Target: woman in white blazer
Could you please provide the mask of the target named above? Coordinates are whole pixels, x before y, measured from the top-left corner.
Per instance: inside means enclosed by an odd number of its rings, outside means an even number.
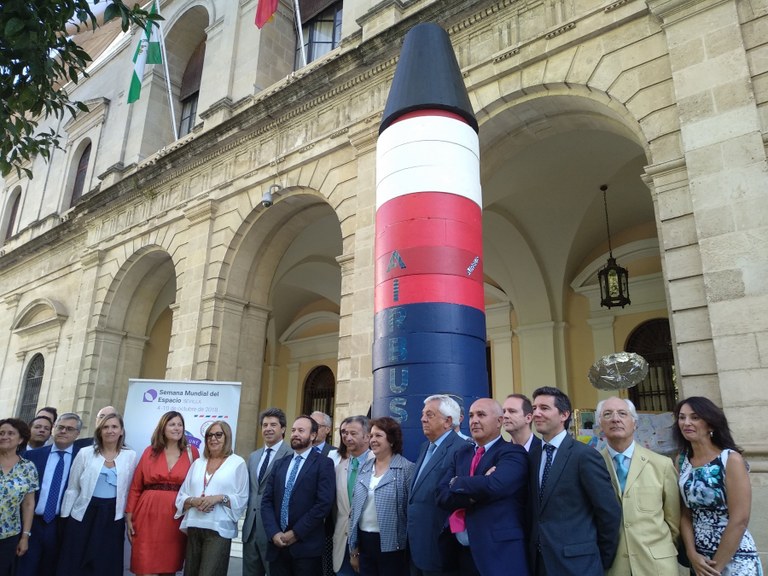
[[[122,576],[125,527],[124,513],[128,491],[137,459],[134,451],[125,447],[124,441],[125,435],[122,417],[113,412],[104,417],[95,430],[93,448],[84,448],[79,451],[71,467],[67,489],[62,497],[61,516],[68,519],[63,532],[63,540],[57,572],[58,576],[69,576],[75,574],[79,576]]]

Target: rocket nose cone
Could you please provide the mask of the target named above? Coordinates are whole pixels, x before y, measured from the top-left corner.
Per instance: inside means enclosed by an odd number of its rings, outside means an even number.
[[[423,23],[413,27],[406,35],[380,126],[379,134],[403,114],[422,109],[438,109],[450,111],[462,117],[477,133],[478,127],[449,36],[445,30],[435,23]]]

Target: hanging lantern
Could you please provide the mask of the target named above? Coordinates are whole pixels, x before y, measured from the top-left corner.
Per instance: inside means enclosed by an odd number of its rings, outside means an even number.
[[[606,195],[607,189],[607,185],[603,185],[599,188],[603,191],[603,196],[609,251],[609,256],[606,265],[598,271],[598,281],[600,286],[601,298],[601,306],[609,308],[621,306],[622,308],[631,303],[629,296],[628,281],[628,271],[617,263],[612,253],[612,249],[608,215],[607,199]]]

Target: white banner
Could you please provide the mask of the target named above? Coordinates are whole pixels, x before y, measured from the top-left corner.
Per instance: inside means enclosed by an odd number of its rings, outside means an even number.
[[[152,433],[163,414],[173,410],[182,414],[185,422],[185,432],[188,442],[203,452],[205,431],[216,420],[224,420],[232,427],[232,446],[234,450],[240,398],[241,382],[147,380],[139,379],[130,379],[124,414],[126,433],[126,444],[140,456],[145,448],[150,445]]]

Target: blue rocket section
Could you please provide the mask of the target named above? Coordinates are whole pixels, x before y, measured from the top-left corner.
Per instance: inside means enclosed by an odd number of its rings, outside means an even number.
[[[424,303],[386,309],[376,314],[372,362],[374,382],[373,417],[391,416],[400,420],[404,436],[404,455],[411,460],[417,459],[419,447],[424,440],[420,419],[424,400],[427,396],[439,393],[452,395],[468,413],[471,403],[477,398],[489,395],[486,364],[485,315],[476,309],[468,306],[439,303]],[[466,434],[468,425],[468,417],[463,427]]]
[[[404,334],[425,332],[461,334],[474,337],[485,341],[486,335],[486,320],[483,312],[473,307],[446,303],[425,303],[391,307],[383,310],[375,315],[374,322],[374,333],[378,335],[399,336]]]
[[[486,362],[486,331],[482,281],[477,281],[469,300],[480,304],[474,307],[466,305],[467,295],[453,291],[438,303],[427,289],[411,289],[407,302],[376,308],[372,357],[374,388],[372,417],[390,416],[400,421],[404,436],[404,455],[412,461],[416,460],[421,445],[425,440],[420,421],[424,399],[433,394],[448,394],[454,397],[467,413],[474,399],[489,396]],[[380,127],[380,134],[405,114],[421,111],[438,115],[445,111],[458,115],[477,132],[478,126],[448,34],[435,23],[415,25],[406,35]],[[476,245],[478,254],[482,245],[482,230],[478,225],[471,236],[458,242],[454,233],[450,238],[429,238],[432,242],[423,243],[424,229],[400,227],[397,234],[387,235],[387,250],[405,254],[419,246],[456,247],[457,251],[466,250],[468,242]],[[441,214],[441,205],[424,209],[428,204],[414,199],[420,192],[411,192],[413,202],[399,202],[402,209],[384,219],[384,223],[413,221],[414,210],[422,208],[417,217],[429,219],[432,213]],[[398,271],[386,267],[376,271],[376,286],[389,282]],[[400,288],[426,285],[413,280],[425,276],[404,274],[397,278]],[[429,270],[429,276],[440,278],[450,270],[441,270],[441,265]],[[377,242],[382,239],[377,216]],[[441,133],[424,136],[440,140]],[[431,191],[427,184],[423,193],[427,196]],[[467,431],[468,417],[462,430]],[[466,169],[477,171],[475,165]]]

